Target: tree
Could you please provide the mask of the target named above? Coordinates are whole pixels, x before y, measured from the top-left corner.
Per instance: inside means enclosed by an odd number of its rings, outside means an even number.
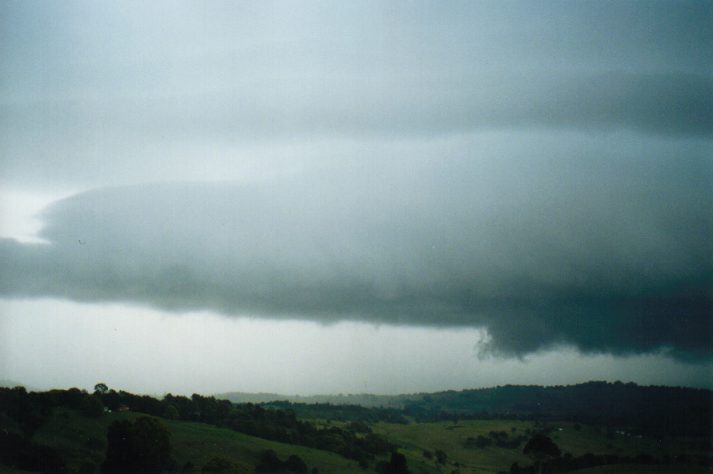
[[[104,405],[98,397],[94,395],[87,395],[82,401],[79,408],[81,413],[85,416],[92,418],[97,418],[101,416],[104,412]]]
[[[166,472],[172,467],[173,461],[171,457],[170,433],[157,419],[149,417],[141,417],[132,422],[125,420],[116,421],[107,429],[107,445],[106,458],[102,466],[102,471],[107,473],[124,472],[144,473],[151,472]]]
[[[538,468],[538,472],[542,473],[542,463],[546,460],[559,457],[561,455],[561,451],[551,439],[543,434],[537,433],[527,443],[523,449],[523,453],[532,459],[535,464]]]
[[[8,467],[12,470],[16,469],[24,471],[34,471],[58,473],[68,472],[65,464],[59,453],[50,447],[37,444],[29,438],[4,430],[0,430],[0,464]]]
[[[303,474],[307,474],[308,470],[307,466],[303,460],[299,456],[295,455],[290,455],[284,464],[288,471],[292,473]]]
[[[220,474],[235,474],[241,472],[237,466],[231,461],[221,457],[214,457],[206,463],[203,467],[201,472],[205,474],[211,473]]]
[[[108,386],[104,383],[99,382],[101,383],[97,383],[94,387],[95,393],[102,394],[104,394],[108,392]]]
[[[292,455],[284,462],[280,460],[275,452],[271,450],[267,450],[262,455],[259,463],[256,467],[255,472],[259,474],[308,474],[308,468],[302,459],[298,456]]]
[[[163,417],[172,420],[176,420],[180,418],[180,415],[177,409],[174,405],[170,404],[168,404],[165,409],[164,412]]]
[[[377,464],[377,473],[382,474],[408,474],[408,470],[405,456],[397,451],[393,451],[389,462],[381,462]]]

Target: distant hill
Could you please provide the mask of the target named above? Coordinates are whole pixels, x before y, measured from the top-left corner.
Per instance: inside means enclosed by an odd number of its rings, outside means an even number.
[[[311,396],[289,395],[270,393],[227,392],[213,395],[217,398],[229,400],[234,403],[266,403],[276,401],[288,401],[293,403],[316,404],[322,404],[327,403],[339,405],[357,405],[365,407],[385,407],[402,408],[404,404],[404,400],[412,396],[404,395],[398,395],[394,396],[386,395],[362,394],[316,395]]]
[[[538,386],[508,385],[489,388],[389,396],[364,394],[331,396],[323,395],[306,397],[271,394],[257,394],[227,393],[216,396],[238,403],[243,402],[262,403],[281,408],[292,408],[299,416],[332,418],[337,419],[344,410],[327,405],[352,405],[372,408],[380,407],[400,410],[401,414],[418,421],[430,421],[458,419],[512,418],[527,419],[561,419],[620,427],[628,427],[647,434],[687,434],[710,435],[713,431],[713,390],[659,386],[642,386],[632,383],[592,381],[586,383],[564,386]]]
[[[403,409],[405,414],[421,420],[442,419],[449,417],[474,418],[492,416],[552,418],[616,426],[630,426],[648,434],[691,434],[710,435],[713,431],[713,390],[658,386],[640,386],[633,383],[611,383],[594,381],[576,385],[543,387],[509,385],[486,389],[441,392],[430,394],[421,394],[405,403]]]

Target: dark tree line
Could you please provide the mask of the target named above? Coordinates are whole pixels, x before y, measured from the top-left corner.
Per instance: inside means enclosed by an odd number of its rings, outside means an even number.
[[[23,386],[13,388],[0,388],[0,421],[10,422],[18,427],[21,432],[27,436],[31,436],[49,417],[53,408],[58,407],[66,407],[76,410],[89,417],[97,417],[102,415],[104,408],[101,399],[97,396],[75,388],[64,390],[52,390],[44,392],[27,392]]]
[[[256,467],[256,474],[308,474],[308,467],[300,457],[295,455],[289,456],[285,461],[281,461],[273,450],[267,450],[262,455],[259,463]]]
[[[468,437],[464,443],[464,448],[470,448],[483,449],[494,445],[497,447],[507,449],[516,449],[528,439],[525,435],[510,436],[506,431],[490,431],[487,437],[479,434],[476,438]]]
[[[105,460],[101,467],[102,473],[152,473],[167,472],[175,470],[175,463],[171,457],[170,432],[155,418],[143,416],[134,421],[124,420],[115,421],[107,429],[107,447]]]
[[[274,401],[262,404],[262,406],[269,408],[294,411],[299,418],[309,418],[335,420],[368,423],[383,422],[403,424],[407,424],[408,420],[404,415],[403,410],[395,408],[389,408],[373,407],[369,408],[357,405],[337,405],[329,403],[316,403],[312,404],[302,403],[295,403],[287,401]]]

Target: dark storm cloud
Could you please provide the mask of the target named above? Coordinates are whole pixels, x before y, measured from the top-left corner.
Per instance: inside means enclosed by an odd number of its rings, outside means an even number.
[[[165,184],[99,189],[57,202],[45,211],[43,236],[51,245],[25,245],[9,240],[2,241],[1,293],[12,297],[62,297],[82,301],[122,301],[179,311],[209,309],[229,315],[309,319],[327,322],[354,320],[410,325],[486,327],[492,336],[491,349],[499,353],[524,354],[559,343],[573,344],[583,350],[618,353],[647,352],[667,348],[680,358],[710,357],[713,270],[710,239],[713,227],[710,159],[655,157],[604,159],[553,157],[516,160],[470,159],[408,161],[245,184]]]

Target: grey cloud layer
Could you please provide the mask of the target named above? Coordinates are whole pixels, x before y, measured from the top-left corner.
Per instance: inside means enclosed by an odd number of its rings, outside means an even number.
[[[326,76],[319,82],[276,79],[259,87],[236,89],[233,93],[138,100],[100,99],[89,101],[58,100],[33,104],[0,105],[0,168],[4,170],[5,180],[120,183],[172,178],[172,174],[188,180],[212,166],[230,169],[230,163],[255,159],[256,151],[273,159],[318,160],[320,142],[355,141],[354,147],[398,141],[422,142],[495,132],[527,133],[563,130],[596,134],[626,131],[682,142],[684,147],[713,146],[709,131],[713,130],[713,78],[681,74],[607,74],[552,78],[540,74],[520,77],[407,78],[391,77],[373,84],[364,81]],[[324,159],[333,163],[340,158],[333,154]]]
[[[313,153],[308,144],[339,140],[370,142],[435,139],[493,131],[610,133],[624,130],[648,136],[713,142],[713,84],[710,53],[713,49],[713,11],[707,2],[449,2],[448,8],[436,2],[320,2],[193,3],[157,2],[120,4],[70,1],[38,8],[30,2],[6,2],[0,6],[0,48],[5,72],[0,83],[0,166],[3,181],[86,188],[100,184],[123,184],[166,179],[165,168],[172,167],[171,178],[192,179],[210,164],[214,166],[299,143],[299,150],[289,153],[297,160]]]
[[[145,139],[151,136],[172,140],[201,139],[275,139],[305,136],[316,138],[323,136],[430,136],[448,133],[473,132],[482,129],[558,128],[591,131],[625,129],[654,134],[708,137],[713,127],[713,77],[682,74],[597,74],[551,77],[535,74],[446,77],[410,77],[398,76],[378,77],[373,82],[366,74],[347,78],[326,74],[316,81],[302,77],[270,78],[257,87],[238,87],[228,92],[165,98],[128,99],[58,100],[0,106],[0,126],[6,139],[24,137],[27,141],[72,140],[78,145],[94,137],[129,137]]]
[[[11,240],[3,240],[0,291],[7,296],[58,296],[83,301],[125,301],[176,310],[209,309],[228,314],[300,318],[329,322],[348,319],[399,324],[487,327],[495,352],[522,354],[558,343],[571,343],[586,351],[644,352],[667,348],[681,358],[710,357],[713,271],[711,249],[713,199],[710,192],[712,164],[709,159],[663,159],[659,158],[575,159],[567,158],[523,158],[515,169],[510,161],[483,159],[420,160],[394,166],[368,167],[248,184],[167,184],[103,189],[80,194],[54,204],[44,213],[46,245],[23,245]]]

